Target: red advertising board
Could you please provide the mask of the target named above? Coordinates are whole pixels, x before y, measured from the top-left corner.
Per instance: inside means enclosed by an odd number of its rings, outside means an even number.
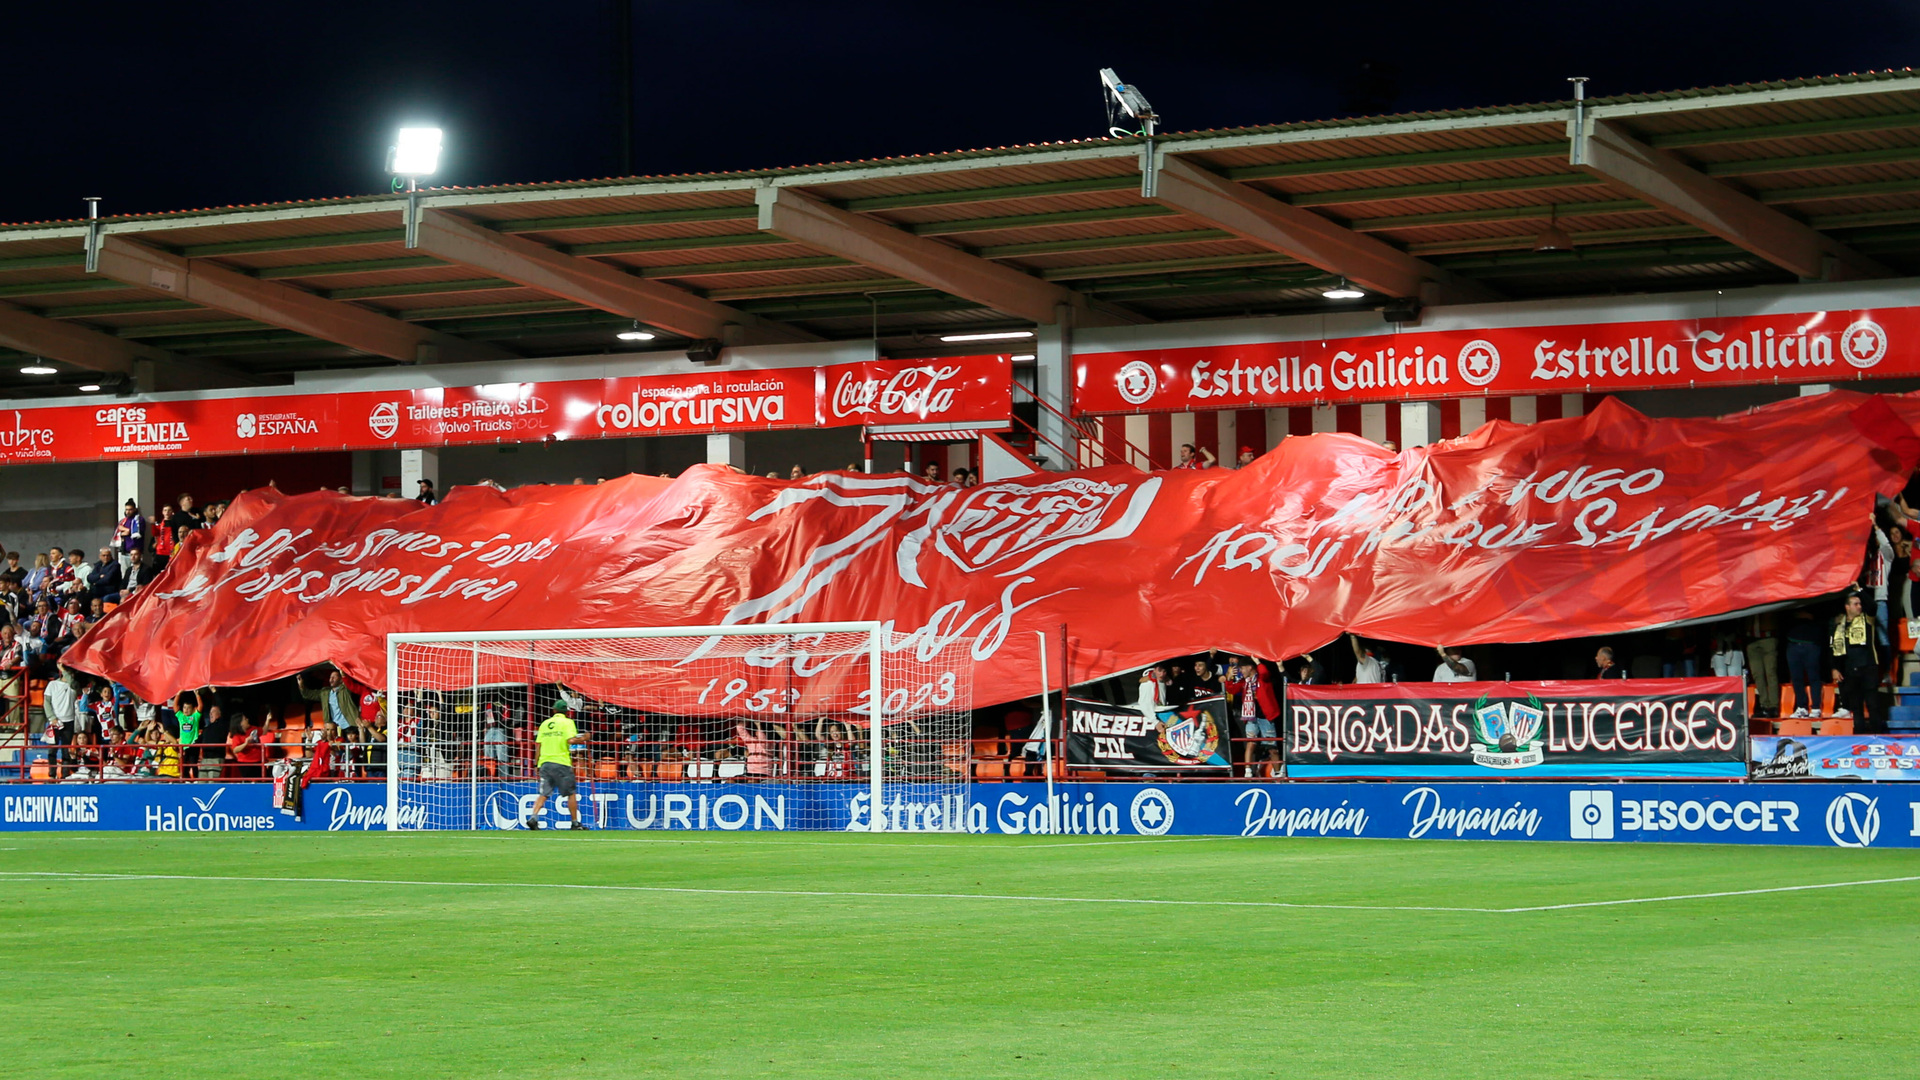
[[[1427,331],[1308,341],[1267,342],[1085,354],[1074,357],[1074,407],[1082,414],[1209,410],[1359,402],[1807,382],[1833,382],[1920,375],[1920,307],[1633,322]]]
[[[452,445],[921,422],[1004,423],[1010,414],[1011,363],[1006,354],[772,369],[334,394],[244,395],[136,403],[103,399],[96,405],[22,409],[0,414],[0,464]]]

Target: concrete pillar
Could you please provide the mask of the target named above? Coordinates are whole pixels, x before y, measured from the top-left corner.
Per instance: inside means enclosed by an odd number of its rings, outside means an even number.
[[[1832,390],[1832,384],[1804,384],[1799,387],[1799,396],[1806,397],[1827,393]]]
[[[440,482],[437,450],[409,449],[401,451],[401,497],[412,499],[419,494],[418,482],[424,479],[432,482],[437,496],[445,494]]]
[[[1371,441],[1384,445],[1387,441],[1387,403],[1363,403],[1361,407],[1361,436]]]
[[[1313,406],[1311,416],[1313,433],[1333,433],[1338,431],[1338,415],[1336,406]]]
[[[1284,439],[1290,435],[1290,413],[1287,407],[1277,407],[1265,410],[1266,432],[1267,437],[1266,441],[1267,449],[1271,450],[1279,446]]]
[[[1436,402],[1402,402],[1401,407],[1401,445],[1403,449],[1418,446],[1431,445],[1440,438],[1440,411]]]
[[[1463,435],[1472,432],[1485,424],[1487,417],[1486,398],[1464,398],[1459,401],[1460,413],[1460,431]]]
[[[1171,414],[1171,445],[1172,457],[1171,464],[1178,464],[1180,460],[1180,451],[1183,446],[1196,443],[1194,414],[1189,412]]]
[[[1562,418],[1572,418],[1584,415],[1585,407],[1585,395],[1581,393],[1560,394],[1562,405]]]
[[[741,434],[715,433],[706,436],[706,461],[711,464],[727,465],[744,472],[747,466],[745,440]]]
[[[1537,421],[1537,400],[1535,396],[1527,395],[1512,397],[1509,405],[1511,421],[1521,424],[1531,424]]]
[[[1037,395],[1060,414],[1071,416],[1072,344],[1073,310],[1069,304],[1056,307],[1056,323],[1036,327],[1035,346]],[[1071,470],[1079,458],[1077,430],[1053,411],[1042,406],[1037,421],[1041,438],[1034,455],[1046,458],[1045,467],[1054,470]]]
[[[153,462],[124,460],[117,463],[117,497],[113,508],[114,516],[117,520],[126,501],[130,499],[134,501],[142,514],[150,517],[157,516],[155,469]]]
[[[373,451],[353,451],[352,456],[351,494],[358,496],[374,495],[379,493],[377,489],[378,478],[376,474]]]
[[[1127,463],[1142,469],[1150,469],[1152,466],[1147,455],[1149,449],[1150,429],[1150,417],[1145,415],[1129,415],[1124,418],[1125,439],[1129,445],[1128,452],[1130,459]]]

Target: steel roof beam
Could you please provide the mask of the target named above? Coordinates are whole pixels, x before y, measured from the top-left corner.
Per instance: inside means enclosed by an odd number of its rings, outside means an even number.
[[[1844,133],[1896,130],[1920,127],[1920,113],[1901,113],[1827,119],[1719,129],[1662,133],[1649,136],[1645,141],[1656,148],[1672,148],[1785,139]]]
[[[1074,291],[859,214],[834,207],[790,188],[767,187],[756,192],[761,229],[805,245],[1041,325],[1055,324],[1061,306],[1085,308],[1087,302]]]
[[[566,300],[619,315],[690,338],[723,340],[729,344],[785,343],[820,340],[814,334],[705,299],[678,288],[634,276],[606,264],[566,254],[525,238],[496,232],[443,211],[429,210],[422,216],[418,250]]]
[[[1920,160],[1920,147],[1893,147],[1867,150],[1786,157],[1762,158],[1710,163],[1700,167],[1699,171],[1709,176],[1742,176],[1907,162]]]
[[[1372,237],[1363,236],[1318,215],[1169,155],[1160,163],[1156,201],[1214,225],[1241,238],[1345,278],[1369,290],[1394,297],[1420,297],[1431,303],[1461,303],[1493,299],[1495,295],[1484,287],[1462,279]]]
[[[280,283],[263,281],[217,263],[195,261],[111,235],[103,241],[98,272],[103,276],[143,289],[170,294],[186,302],[302,334],[361,352],[404,362],[489,360],[507,359],[512,355],[495,347],[471,343],[350,304],[326,299]]]
[[[1285,195],[1285,201],[1295,206],[1345,205],[1469,194],[1539,191],[1581,187],[1603,183],[1599,178],[1578,173],[1558,173],[1545,175],[1500,178],[1487,180],[1448,181],[1292,194]]]
[[[1646,145],[1614,121],[1590,121],[1585,131],[1574,133],[1571,162],[1691,224],[1809,280],[1891,277],[1892,271],[1876,261],[1692,167],[1671,152]]]
[[[1236,181],[1258,180],[1297,176],[1313,176],[1365,171],[1375,171],[1480,162],[1555,158],[1564,152],[1564,144],[1555,142],[1505,145],[1352,157],[1337,157],[1221,169],[1219,174]]]
[[[177,389],[217,384],[254,385],[262,381],[255,376],[224,365],[193,360],[162,349],[117,337],[85,326],[49,319],[22,308],[0,301],[0,346],[95,372],[141,376],[145,368],[158,382],[155,389]]]

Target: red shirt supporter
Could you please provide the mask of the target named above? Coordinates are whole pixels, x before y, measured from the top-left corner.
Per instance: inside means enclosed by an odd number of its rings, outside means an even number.
[[[300,781],[303,789],[318,780],[335,780],[340,778],[333,767],[332,754],[332,741],[338,737],[338,728],[330,721],[323,724],[321,737],[309,749],[309,763]]]

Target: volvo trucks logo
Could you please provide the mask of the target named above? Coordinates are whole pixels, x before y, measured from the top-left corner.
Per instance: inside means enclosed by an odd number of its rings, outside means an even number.
[[[384,440],[393,437],[397,430],[399,418],[397,405],[390,401],[377,404],[369,413],[369,425],[371,433],[377,438]]]
[[[1884,356],[1889,345],[1885,330],[1872,320],[1862,319],[1849,327],[1841,336],[1841,354],[1851,365],[1861,369],[1874,367]]]
[[[1143,405],[1156,394],[1158,389],[1158,376],[1153,367],[1144,361],[1134,360],[1122,366],[1117,374],[1117,390],[1123,400],[1132,405]]]
[[[1857,792],[1849,792],[1836,798],[1830,803],[1825,819],[1828,835],[1835,845],[1847,848],[1865,848],[1872,844],[1881,828],[1876,799]]]
[[[1486,386],[1498,376],[1501,360],[1497,347],[1487,340],[1475,339],[1462,347],[1459,353],[1458,364],[1462,378],[1472,386]]]

